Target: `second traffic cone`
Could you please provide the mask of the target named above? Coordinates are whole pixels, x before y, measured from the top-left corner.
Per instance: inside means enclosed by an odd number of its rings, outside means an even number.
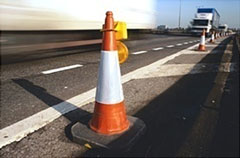
[[[125,109],[123,93],[122,89],[120,69],[119,65],[118,56],[117,46],[115,36],[113,15],[112,12],[107,12],[106,15],[105,24],[103,30],[103,38],[101,55],[101,59],[98,77],[98,82],[97,87],[95,107],[93,116],[89,123],[90,128],[96,132],[107,135],[117,134],[123,132],[129,128],[129,122],[127,119]]]
[[[210,43],[214,43],[214,39],[215,41],[214,36],[215,32],[213,32],[211,36],[211,38]]]
[[[206,50],[205,43],[205,30],[204,28],[202,33],[201,36],[200,45],[199,43],[198,51],[205,51]]]

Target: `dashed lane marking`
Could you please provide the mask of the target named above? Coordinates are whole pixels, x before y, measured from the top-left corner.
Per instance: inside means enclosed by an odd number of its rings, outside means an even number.
[[[139,51],[137,52],[133,52],[132,54],[136,55],[140,54],[147,53],[147,51]]]
[[[165,49],[163,47],[160,47],[156,48],[151,49],[153,50],[160,50]]]
[[[184,44],[188,44],[188,42],[184,42]]]
[[[41,72],[44,74],[49,74],[53,73],[67,70],[76,68],[81,67],[84,65],[77,64],[75,65],[73,65],[59,68],[49,70]]]
[[[171,48],[175,46],[173,45],[170,45],[166,47]]]
[[[178,46],[184,45],[181,43],[177,43],[179,44],[175,44]]]

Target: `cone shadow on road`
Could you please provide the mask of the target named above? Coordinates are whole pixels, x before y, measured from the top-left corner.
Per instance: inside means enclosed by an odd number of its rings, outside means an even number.
[[[12,79],[13,82],[20,86],[43,102],[50,107],[54,108],[57,111],[61,113],[62,113],[59,109],[54,106],[60,103],[65,102],[67,102],[61,99],[48,93],[46,89],[34,84],[35,83],[28,81],[30,80],[22,79]],[[68,106],[71,106],[76,108],[76,110],[74,110],[74,114],[72,111],[62,115],[66,118],[71,122],[65,129],[65,133],[67,137],[71,140],[72,140],[71,127],[74,123],[79,122],[84,123],[82,124],[87,124],[89,119],[90,119],[91,114],[88,112],[79,108],[72,104],[68,103]],[[82,119],[79,119],[80,118]]]
[[[107,151],[102,149],[98,149],[90,150],[86,151],[81,157],[110,156],[138,156],[143,157],[162,156],[166,156],[175,157],[179,149],[186,139],[191,130],[198,115],[210,90],[212,89],[217,72],[212,73],[192,74],[186,75],[179,79],[176,83],[161,94],[151,101],[145,106],[134,114],[134,115],[142,120],[146,123],[147,129],[146,133],[141,138],[138,143],[136,143],[130,151],[126,152]],[[220,64],[223,53],[226,48],[226,44],[225,47],[217,47],[210,52],[219,50],[222,52],[215,55],[215,63]],[[199,63],[204,63],[213,62],[211,53],[203,58]],[[223,44],[229,42],[229,38],[221,42]],[[121,140],[121,137],[118,139]]]

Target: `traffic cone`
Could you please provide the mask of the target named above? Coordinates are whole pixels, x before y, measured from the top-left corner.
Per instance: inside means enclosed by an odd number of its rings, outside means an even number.
[[[211,43],[215,43],[214,40],[214,36],[215,32],[213,32],[211,36],[210,44]]]
[[[198,51],[205,51],[206,50],[205,43],[205,30],[204,28],[202,33],[201,36],[200,45],[199,43]]]
[[[95,100],[95,104],[94,111],[92,117],[88,123],[82,123],[78,122],[72,126],[71,130],[73,141],[79,144],[87,146],[88,148],[97,147],[114,150],[123,151],[129,150],[132,146],[138,139],[138,138],[144,134],[146,127],[145,123],[141,120],[135,117],[127,116],[126,113],[124,102],[123,92],[121,82],[121,77],[118,56],[114,26],[113,12],[108,11],[106,14],[105,24],[103,26],[103,37],[101,55],[101,59],[99,68],[97,88]]]
[[[109,135],[119,133],[121,133],[129,128],[129,122],[127,119],[125,109],[124,100],[121,82],[121,78],[118,58],[118,54],[116,41],[115,36],[113,16],[112,12],[107,12],[107,16],[105,20],[105,24],[103,30],[103,39],[102,46],[100,67],[99,72],[95,106],[93,117],[89,123],[90,128],[95,131],[99,133]]]

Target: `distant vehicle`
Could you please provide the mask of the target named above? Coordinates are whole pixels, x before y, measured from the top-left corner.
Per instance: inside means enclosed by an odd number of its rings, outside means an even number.
[[[166,25],[160,25],[156,28],[159,30],[163,31],[168,29],[168,26]]]
[[[226,24],[222,24],[224,25],[220,25],[218,29],[220,32],[221,33],[226,33],[228,30],[228,25]]]
[[[219,25],[220,16],[216,9],[212,8],[198,8],[196,15],[195,13],[195,18],[193,19],[192,24],[191,32],[194,34],[199,34],[205,29],[207,35],[210,35],[211,31],[214,30],[216,31],[218,29]]]

